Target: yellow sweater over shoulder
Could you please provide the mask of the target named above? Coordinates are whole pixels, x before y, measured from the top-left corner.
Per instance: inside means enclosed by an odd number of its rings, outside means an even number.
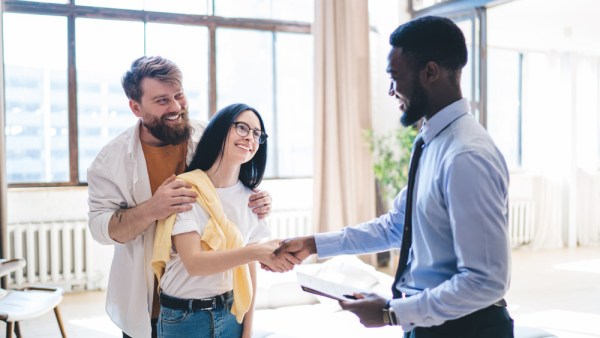
[[[211,250],[215,251],[239,248],[245,245],[240,232],[236,225],[228,219],[224,213],[220,200],[214,187],[208,176],[201,169],[181,174],[177,177],[192,184],[192,189],[197,195],[197,202],[208,213],[210,218],[204,229],[201,239],[202,250]],[[172,245],[171,236],[176,217],[175,213],[167,218],[159,221],[155,231],[152,267],[159,281],[170,258]],[[245,313],[249,310],[253,296],[248,264],[233,268],[233,285],[234,301],[231,311],[236,317],[237,323],[242,323]]]

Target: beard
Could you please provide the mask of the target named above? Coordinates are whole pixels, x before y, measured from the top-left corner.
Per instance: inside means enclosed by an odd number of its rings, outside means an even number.
[[[428,102],[427,96],[422,86],[419,82],[417,77],[415,76],[413,80],[413,91],[412,96],[407,104],[407,108],[403,113],[400,119],[401,124],[406,127],[410,126],[416,123],[424,116],[425,112],[425,108]]]
[[[169,145],[178,145],[188,140],[191,134],[191,127],[189,122],[188,112],[186,108],[179,113],[184,123],[176,126],[171,126],[165,122],[168,115],[163,115],[160,119],[152,116],[148,119],[144,120],[142,123],[154,137]]]

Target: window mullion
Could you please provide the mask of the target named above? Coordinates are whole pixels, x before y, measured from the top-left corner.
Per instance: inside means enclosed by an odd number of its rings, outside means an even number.
[[[76,54],[75,50],[76,46],[75,37],[75,19],[74,15],[69,15],[67,22],[68,27],[67,31],[68,47],[68,120],[69,154],[70,183],[80,184],[79,173],[78,121],[77,110],[77,87],[76,64]]]
[[[217,81],[216,48],[216,26],[213,24],[208,25],[209,33],[209,85],[209,107],[208,118],[212,117],[217,111]]]
[[[272,121],[273,130],[269,132],[273,134],[273,139],[276,140],[278,139],[278,127],[277,129],[278,121],[277,96],[277,64],[276,41],[276,32],[272,32],[272,72],[273,94],[272,100],[273,114],[272,116],[273,122]],[[279,150],[276,145],[272,153],[273,159],[271,163],[273,164],[273,176],[276,177],[280,176],[279,165]]]

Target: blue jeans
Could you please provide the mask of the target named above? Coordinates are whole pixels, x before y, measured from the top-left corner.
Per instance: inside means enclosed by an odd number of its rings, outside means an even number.
[[[212,308],[195,308],[190,300],[181,299],[162,294],[160,299],[167,299],[177,302],[189,302],[189,306],[186,308],[179,306],[175,307],[171,307],[161,304],[158,326],[158,337],[168,338],[175,337],[219,338],[239,338],[242,334],[242,325],[237,322],[235,317],[231,312],[231,307],[233,303],[233,296],[216,296],[217,300]]]

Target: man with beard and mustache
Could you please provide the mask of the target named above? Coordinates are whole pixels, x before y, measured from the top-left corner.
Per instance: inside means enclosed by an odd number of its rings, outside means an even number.
[[[396,197],[392,210],[378,218],[340,231],[285,240],[276,252],[290,252],[301,260],[316,252],[320,258],[343,254],[357,254],[383,251],[401,247],[400,258],[392,289],[393,299],[387,299],[376,294],[360,293],[354,295],[355,300],[340,301],[341,307],[356,314],[364,326],[400,325],[406,338],[454,337],[469,338],[513,338],[513,322],[508,313],[503,298],[508,289],[510,276],[510,251],[508,231],[508,171],[503,157],[486,131],[469,112],[469,101],[462,97],[460,85],[461,71],[467,61],[466,43],[461,30],[449,19],[429,16],[413,20],[398,27],[390,36],[391,51],[388,57],[388,72],[391,78],[389,95],[398,99],[402,125],[409,126],[424,120],[415,144],[408,185]]]
[[[152,253],[156,221],[167,217],[172,214],[190,210],[197,196],[190,189],[191,185],[174,177],[185,171],[186,166],[191,160],[206,124],[189,121],[187,100],[182,85],[182,74],[176,63],[161,57],[138,57],[122,78],[122,85],[129,100],[130,109],[139,119],[138,123],[119,135],[102,149],[88,169],[89,217],[89,226],[93,238],[102,244],[114,245],[114,256],[108,285],[106,310],[109,316],[123,332],[123,337],[156,337],[156,322],[159,307],[154,274],[150,264]],[[249,207],[263,219],[271,210],[271,196],[264,191],[250,196]]]

